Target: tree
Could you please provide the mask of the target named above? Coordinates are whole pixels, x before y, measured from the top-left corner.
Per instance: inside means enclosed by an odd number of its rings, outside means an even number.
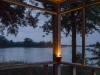
[[[77,75],[91,75],[91,74],[90,70],[78,67],[77,66],[76,73],[77,71]],[[76,57],[76,62],[81,64],[82,62],[82,54],[79,52],[77,52]],[[89,62],[88,64],[89,60],[87,57],[85,61],[86,64],[84,65],[89,65]]]
[[[4,36],[0,35],[0,48],[8,47],[8,44],[9,42]]]
[[[96,60],[98,62],[94,63],[99,66],[100,66],[100,43],[98,42],[97,41],[95,45],[94,43],[94,47],[92,49],[90,48],[85,49],[88,50],[90,52],[92,52],[90,53],[94,56],[88,59],[92,60],[90,61]]]
[[[76,55],[76,62],[81,64],[82,62],[82,54],[79,52],[77,52]],[[85,62],[87,66],[89,64],[89,62],[88,64],[89,60],[90,59],[86,58]]]
[[[29,38],[25,38],[24,41],[24,47],[33,47],[33,40]]]
[[[32,26],[33,28],[37,27],[38,17],[40,13],[37,13],[35,17],[32,15],[33,10],[28,8],[26,8],[22,6],[16,5],[2,1],[3,0],[0,0],[0,33],[3,34],[5,33],[2,31],[7,30],[7,34],[10,34],[8,33],[15,35],[17,35],[19,27],[21,27]],[[25,3],[25,0],[16,0],[19,1],[23,3]],[[29,0],[33,3],[34,3],[34,5],[37,5],[37,3],[35,4],[34,1]]]
[[[61,15],[61,29],[64,34],[66,37],[70,35],[71,31],[72,33],[72,45],[74,46],[73,50],[74,48],[73,52],[74,51],[73,53],[76,54],[76,34],[80,34],[81,36],[82,32],[82,14],[81,10],[76,10],[78,11],[75,11]],[[91,34],[95,31],[99,32],[100,34],[100,28],[99,30],[100,26],[100,5],[98,4],[99,5],[95,5],[88,7],[85,8],[86,12],[84,13],[86,13],[85,18],[86,19],[85,22],[85,33],[86,35]],[[51,26],[53,26],[52,22],[52,18],[49,19],[49,20],[45,22],[44,26],[42,26],[44,32],[47,32],[47,34],[51,32],[52,32],[53,27]],[[62,6],[61,9],[61,11],[63,11],[76,7],[81,6],[79,5],[83,3],[81,2],[77,2],[75,3],[74,3]],[[86,2],[84,3],[89,3],[94,1],[98,1],[96,0],[87,0],[89,1],[85,0]],[[76,58],[76,57],[74,57],[75,59],[73,60],[72,61],[72,62],[76,62]],[[77,55],[73,55],[75,56]]]
[[[9,47],[13,47],[14,45],[14,44],[13,40],[10,40],[9,43]]]

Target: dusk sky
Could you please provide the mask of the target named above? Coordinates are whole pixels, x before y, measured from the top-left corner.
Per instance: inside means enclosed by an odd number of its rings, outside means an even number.
[[[36,42],[43,41],[52,41],[52,34],[46,35],[45,37],[41,37],[46,33],[42,32],[44,31],[38,27],[34,29],[31,27],[25,27],[21,28],[20,26],[19,31],[19,32],[16,37],[13,35],[9,35],[5,37],[9,40],[18,41],[23,41],[25,37],[26,38],[27,37],[32,39]],[[96,32],[91,35],[86,36],[86,45],[96,43],[98,41],[100,41],[99,37],[100,39],[100,34]],[[70,36],[66,37],[64,37],[63,33],[62,35],[63,39],[62,37],[61,42],[63,44],[71,44],[71,37]],[[40,26],[44,24],[44,20],[45,21],[49,19],[44,17],[45,16],[41,16],[40,15],[39,20],[38,26]],[[77,37],[77,44],[81,44],[81,38],[78,34]],[[35,15],[37,11],[35,11],[34,10],[33,15]],[[41,5],[38,6],[43,7]],[[6,33],[5,34],[6,36]]]
[[[14,41],[23,41],[25,37],[26,38],[27,37],[32,39],[36,42],[43,41],[52,41],[52,34],[48,35],[44,36],[46,37],[42,37],[45,33],[42,31],[43,30],[38,28],[34,29],[30,28],[32,27],[29,27],[25,28],[20,28],[19,31],[18,35],[15,37],[14,35],[10,35],[6,36],[8,40],[12,40],[11,39]],[[86,36],[86,45],[96,43],[98,41],[100,41],[100,34],[98,33],[94,33],[91,35]],[[61,43],[64,44],[71,44],[71,37],[70,36],[68,37],[64,37],[61,39]],[[77,44],[81,44],[81,38],[78,34],[77,37]]]
[[[19,28],[19,32],[17,36],[16,37],[13,35],[9,35],[7,37],[6,35],[7,39],[11,40],[12,39],[14,41],[23,41],[25,37],[26,38],[27,37],[32,39],[36,42],[43,41],[52,41],[52,34],[47,35],[44,37],[41,36],[45,35],[45,31],[44,33],[42,29],[38,27],[34,29],[31,27],[22,27],[24,28]],[[86,37],[86,45],[91,44],[93,44],[97,42],[98,41],[100,41],[100,34],[98,32],[94,32],[96,33],[90,34],[87,36]],[[66,37],[62,34],[63,39],[62,37],[61,42],[63,44],[71,44],[71,37],[70,36]],[[39,16],[41,17],[38,19],[40,19],[38,25],[40,26],[44,24],[44,20],[45,21],[48,19],[43,16]],[[77,35],[77,44],[80,44],[81,45],[82,41],[81,43],[81,39],[80,35]]]

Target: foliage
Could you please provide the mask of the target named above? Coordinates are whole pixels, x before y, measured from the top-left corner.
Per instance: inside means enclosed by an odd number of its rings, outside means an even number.
[[[9,42],[4,36],[0,36],[0,47],[7,47],[7,44],[9,44]]]
[[[79,52],[77,52],[76,57],[76,63],[80,63],[81,65],[82,61],[82,54]],[[89,59],[87,58],[85,58],[85,64],[88,65]]]
[[[31,47],[33,42],[33,40],[29,38],[25,38],[23,44],[24,42],[24,46],[27,47]]]
[[[76,67],[76,71],[77,75],[91,75],[91,70],[82,68]],[[76,57],[76,63],[82,64],[82,54],[79,52],[77,52]],[[85,58],[85,65],[89,65],[88,61],[89,63],[89,59],[87,58]]]
[[[78,34],[82,34],[82,14],[81,10],[76,10],[78,11],[75,11],[61,15],[61,29],[62,31],[65,35],[66,36],[70,35],[70,32],[72,32],[72,28],[73,24],[76,28],[77,35]],[[100,32],[100,28],[99,30],[100,26],[100,4],[96,4],[98,5],[95,5],[88,7],[85,8],[85,20],[86,18],[85,23],[85,34],[91,34],[95,31]],[[51,32],[52,32],[53,27],[52,29],[53,23],[52,22],[52,18],[50,18],[47,22],[46,20],[44,26],[42,26],[44,32],[47,32],[47,34]],[[68,4],[61,7],[61,11],[69,10],[69,9],[80,6],[82,3],[80,2],[75,2],[77,3]],[[85,0],[85,3],[88,3],[98,1],[96,0],[87,0],[89,1]]]
[[[89,58],[91,61],[96,60],[98,62],[94,63],[99,66],[100,66],[100,43],[99,42],[95,42],[97,43],[93,45],[95,46],[91,49],[92,48],[85,49],[92,53],[93,57]]]
[[[10,41],[6,38],[4,36],[0,35],[0,48],[13,47],[52,47],[52,42],[50,41],[46,42],[42,41],[38,42],[34,42],[33,40],[29,38],[25,38],[23,42],[13,42],[13,40],[10,40]]]
[[[21,61],[9,60],[11,61],[6,62],[8,61],[3,61],[5,62],[1,61],[0,63],[0,66],[6,66],[18,64],[25,64],[27,62]]]
[[[26,8],[22,6],[16,5],[2,1],[3,0],[0,0],[0,12],[1,10],[0,15],[0,33],[3,34],[4,34],[4,30],[7,30],[7,35],[10,34],[12,34],[17,35],[19,27],[21,27],[32,26],[33,28],[37,27],[38,18],[40,14],[41,13],[37,13],[34,17],[32,14],[33,10],[28,8]],[[25,0],[17,0],[23,3],[25,3]],[[37,5],[36,3],[35,5]]]

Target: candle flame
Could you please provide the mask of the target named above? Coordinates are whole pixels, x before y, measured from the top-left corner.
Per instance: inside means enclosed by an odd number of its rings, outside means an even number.
[[[61,52],[62,51],[58,50],[57,55],[57,57],[61,57]]]

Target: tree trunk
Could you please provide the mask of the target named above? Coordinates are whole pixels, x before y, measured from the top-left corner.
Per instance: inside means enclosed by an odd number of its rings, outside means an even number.
[[[73,20],[73,22],[72,25],[73,23],[72,28],[72,62],[75,63],[76,63],[76,26],[74,22]],[[71,14],[72,15],[72,19],[74,19],[75,18],[74,13],[73,11]]]
[[[74,12],[71,12],[71,18],[73,19],[72,24],[72,63],[76,63],[76,26],[74,20],[75,22],[74,18],[75,18]],[[73,65],[71,68],[71,75],[73,75],[74,74],[73,67],[74,69]]]
[[[76,26],[74,25],[72,25],[72,62],[75,63],[76,63]]]

